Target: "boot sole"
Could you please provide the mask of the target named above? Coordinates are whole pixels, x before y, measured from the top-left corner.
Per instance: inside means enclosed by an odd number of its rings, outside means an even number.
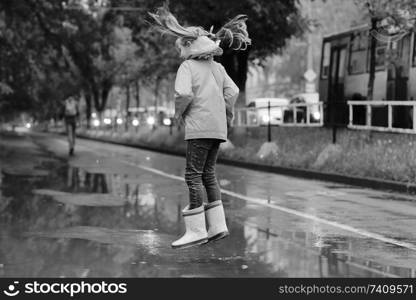
[[[206,238],[204,239],[198,240],[193,242],[178,246],[170,246],[174,249],[183,249],[192,247],[205,244],[208,243],[209,240]]]
[[[218,241],[227,237],[228,235],[229,237],[229,233],[230,232],[226,231],[215,235],[208,239],[209,242],[213,242]]]

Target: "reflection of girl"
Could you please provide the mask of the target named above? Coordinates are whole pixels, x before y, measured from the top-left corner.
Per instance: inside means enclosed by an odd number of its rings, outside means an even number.
[[[187,143],[186,168],[185,179],[189,189],[190,204],[183,210],[186,232],[183,237],[171,244],[173,248],[182,248],[201,244],[226,237],[228,233],[221,198],[221,194],[215,172],[216,162],[220,143],[227,141],[227,129],[233,117],[233,106],[239,91],[235,84],[228,75],[222,65],[214,61],[212,57],[222,55],[223,50],[218,46],[221,41],[227,43],[236,50],[245,49],[250,42],[245,26],[246,16],[239,15],[228,23],[215,34],[206,31],[200,27],[183,27],[179,25],[175,17],[165,8],[159,8],[156,14],[150,14],[154,19],[159,30],[177,37],[176,45],[180,51],[181,58],[186,59],[178,69],[175,85],[175,116],[185,123],[185,139]],[[204,187],[207,194],[208,203],[203,207]],[[208,225],[208,232],[206,228],[206,218]]]

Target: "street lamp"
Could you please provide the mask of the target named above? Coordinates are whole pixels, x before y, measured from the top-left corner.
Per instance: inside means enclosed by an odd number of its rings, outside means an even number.
[[[148,125],[152,125],[151,126],[155,125],[155,121],[156,121],[154,117],[153,116],[149,116],[147,119],[147,121]]]
[[[165,126],[171,126],[172,122],[170,118],[164,118],[163,123]]]

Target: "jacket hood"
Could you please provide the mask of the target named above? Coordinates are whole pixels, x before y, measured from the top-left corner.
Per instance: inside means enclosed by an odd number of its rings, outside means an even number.
[[[185,59],[195,58],[196,57],[208,55],[219,56],[223,54],[222,48],[220,48],[219,43],[220,41],[215,42],[206,36],[200,36],[193,41],[190,41],[184,44],[182,39],[180,37],[177,41],[177,45],[180,50],[180,56]]]

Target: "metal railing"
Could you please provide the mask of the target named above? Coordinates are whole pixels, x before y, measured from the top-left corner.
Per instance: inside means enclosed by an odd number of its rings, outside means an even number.
[[[373,130],[389,132],[408,133],[416,134],[416,101],[348,101],[349,111],[349,121],[348,128],[355,129]]]
[[[234,126],[239,127],[248,127],[269,126],[267,125],[275,126],[298,127],[318,127],[323,126],[323,105],[322,101],[317,103],[305,103],[281,105],[271,105],[264,107],[252,108],[239,108],[235,110]]]

